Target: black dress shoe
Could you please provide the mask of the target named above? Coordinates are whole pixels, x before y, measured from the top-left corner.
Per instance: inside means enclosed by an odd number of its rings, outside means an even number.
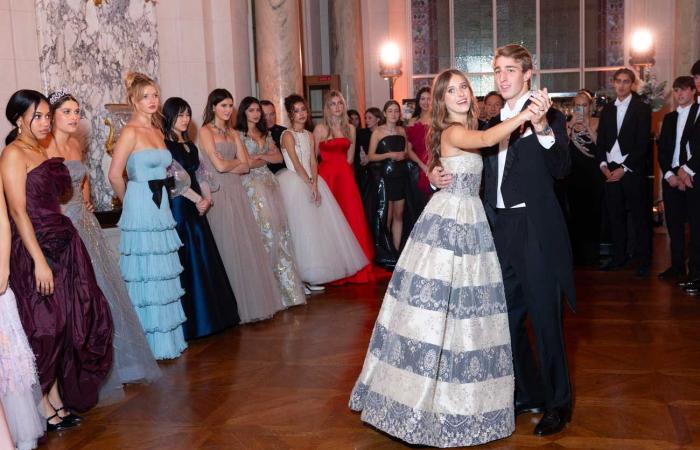
[[[683,269],[679,269],[674,267],[669,267],[668,269],[658,275],[658,278],[666,280],[680,279],[685,277],[685,272]]]
[[[698,295],[700,292],[700,281],[688,285],[683,288],[683,289],[686,294],[694,295]]]
[[[625,260],[620,261],[616,261],[612,260],[602,265],[600,268],[601,271],[616,271],[621,270],[625,268],[629,262],[628,258],[623,259]]]
[[[540,436],[545,436],[555,434],[563,430],[566,425],[570,420],[571,414],[570,408],[551,408],[546,410],[543,416],[537,425],[534,430],[534,434]]]
[[[57,432],[64,431],[74,427],[78,424],[73,422],[68,422],[62,419],[57,415],[59,414],[55,414],[47,419],[47,432]],[[61,419],[60,421],[54,424],[49,421],[56,418]]]
[[[62,408],[55,409],[55,411],[59,416],[63,422],[74,424],[76,425],[82,422],[82,417],[75,414],[70,411],[64,407],[60,407]],[[64,416],[60,416],[59,411],[63,411],[68,413],[68,414]]]
[[[515,416],[527,413],[534,414],[541,414],[544,410],[544,403],[523,403],[515,402],[514,409]]]

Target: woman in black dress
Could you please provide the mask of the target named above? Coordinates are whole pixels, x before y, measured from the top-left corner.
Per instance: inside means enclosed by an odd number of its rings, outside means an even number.
[[[192,339],[212,334],[239,323],[236,300],[217,247],[205,215],[208,210],[213,206],[211,198],[211,182],[207,180],[206,171],[201,166],[197,147],[189,139],[187,133],[191,118],[191,108],[185,100],[177,97],[167,99],[163,107],[165,143],[173,158],[186,172],[190,179],[190,187],[181,195],[174,197],[171,201],[171,211],[177,223],[176,228],[183,245],[179,250],[179,258],[184,270],[179,276],[185,293],[181,300],[187,319],[183,325],[185,339]]]

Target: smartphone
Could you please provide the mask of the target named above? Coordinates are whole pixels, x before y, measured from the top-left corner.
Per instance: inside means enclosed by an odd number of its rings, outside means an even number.
[[[584,107],[582,106],[575,106],[574,109],[574,118],[577,123],[581,123],[583,122],[584,112]]]

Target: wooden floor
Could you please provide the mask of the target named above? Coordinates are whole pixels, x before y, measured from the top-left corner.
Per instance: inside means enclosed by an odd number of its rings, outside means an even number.
[[[129,386],[126,399],[115,405],[96,408],[85,416],[85,424],[62,435],[51,435],[42,448],[59,449],[283,449],[287,448],[364,449],[407,448],[402,444],[367,426],[347,408],[348,396],[363,362],[370,332],[386,285],[386,280],[375,285],[330,288],[327,293],[310,298],[309,304],[283,312],[270,321],[242,327],[192,343],[182,358],[162,365],[164,377],[152,386]],[[567,314],[565,325],[575,402],[572,422],[565,431],[549,439],[532,436],[534,416],[519,416],[514,436],[483,447],[503,449],[528,448],[645,449],[700,448],[700,298],[684,296],[678,289],[654,277],[638,282],[630,272],[604,273],[592,270],[577,271],[578,314]],[[657,261],[654,274],[665,268],[664,261]],[[656,242],[659,253],[663,253],[663,242]]]

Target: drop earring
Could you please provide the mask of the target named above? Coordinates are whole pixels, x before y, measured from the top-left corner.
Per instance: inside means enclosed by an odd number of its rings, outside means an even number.
[[[21,126],[18,126],[18,135],[21,135],[22,133],[22,131]]]

